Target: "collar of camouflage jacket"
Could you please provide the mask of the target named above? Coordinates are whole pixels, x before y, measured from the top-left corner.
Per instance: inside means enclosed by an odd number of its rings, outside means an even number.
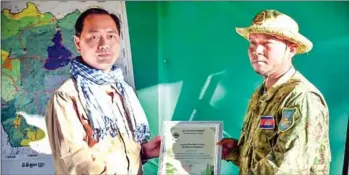
[[[267,101],[279,90],[281,86],[289,81],[296,72],[295,68],[292,66],[289,70],[274,83],[271,88],[267,89],[265,93],[262,95],[261,100],[266,101]],[[262,85],[261,90],[264,89],[265,89],[265,80],[264,80]]]

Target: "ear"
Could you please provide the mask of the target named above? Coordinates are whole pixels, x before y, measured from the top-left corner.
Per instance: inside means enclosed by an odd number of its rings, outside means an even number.
[[[294,54],[295,56],[297,52],[297,44],[291,43],[289,43],[288,46],[290,49],[290,54],[293,58]]]
[[[81,49],[80,44],[80,38],[74,35],[74,42],[78,53],[80,53]]]

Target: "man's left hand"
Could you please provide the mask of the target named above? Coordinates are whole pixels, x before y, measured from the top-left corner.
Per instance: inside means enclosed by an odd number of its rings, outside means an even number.
[[[161,136],[156,136],[154,139],[149,142],[146,143],[142,145],[143,149],[143,152],[148,159],[160,157],[159,156],[161,141]]]

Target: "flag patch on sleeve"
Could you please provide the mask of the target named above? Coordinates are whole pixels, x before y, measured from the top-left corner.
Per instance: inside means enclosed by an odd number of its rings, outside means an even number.
[[[264,129],[273,129],[275,127],[275,123],[274,116],[261,116],[260,121],[260,123],[259,128]]]

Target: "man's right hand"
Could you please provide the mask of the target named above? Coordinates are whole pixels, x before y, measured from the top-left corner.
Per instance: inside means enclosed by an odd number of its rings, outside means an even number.
[[[230,138],[224,138],[218,142],[217,145],[223,146],[222,147],[222,159],[225,159],[228,154],[234,150],[237,146],[238,141],[236,139]]]

